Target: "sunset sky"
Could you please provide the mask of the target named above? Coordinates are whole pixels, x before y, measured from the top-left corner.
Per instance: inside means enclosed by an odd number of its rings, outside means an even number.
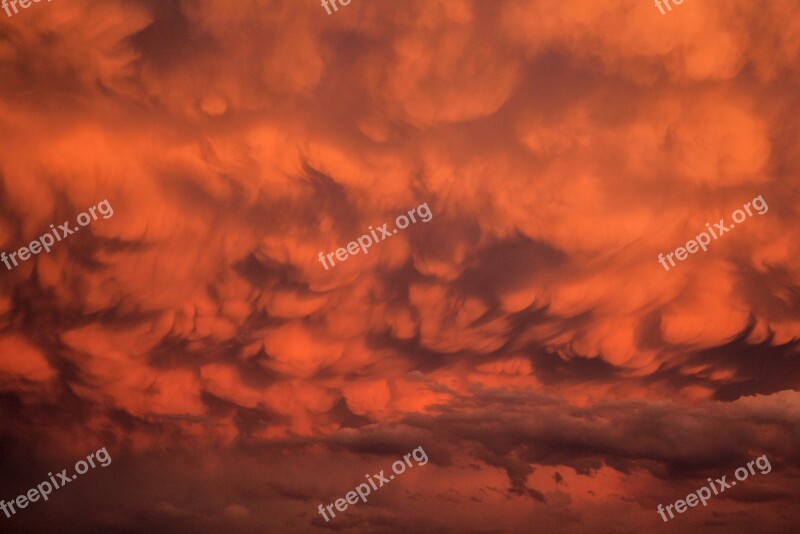
[[[0,249],[20,264],[0,265],[0,498],[8,502],[104,446],[112,459],[9,517],[0,512],[0,532],[249,533],[784,533],[800,531],[800,92],[800,11],[796,0],[686,0],[663,14],[651,0],[354,0],[329,14],[318,0],[54,0],[0,12]],[[772,466],[664,523],[657,509],[677,501],[764,454]],[[318,512],[420,446],[429,458],[327,521]],[[433,214],[325,270],[319,259],[425,203]],[[104,201],[114,209],[24,261],[18,250]],[[720,221],[732,228],[667,270],[659,261]],[[747,205],[752,214],[731,226],[732,214]]]

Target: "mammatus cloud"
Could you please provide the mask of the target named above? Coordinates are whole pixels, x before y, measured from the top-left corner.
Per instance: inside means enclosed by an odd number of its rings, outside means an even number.
[[[334,528],[373,532],[440,531],[524,532],[532,522],[558,532],[609,531],[624,528],[741,532],[786,530],[796,524],[797,427],[798,251],[796,94],[800,20],[792,2],[708,4],[688,1],[665,17],[649,2],[459,1],[354,2],[331,17],[315,2],[260,1],[55,1],[0,20],[0,244],[11,252],[106,197],[115,213],[10,271],[0,267],[0,487],[10,499],[56,466],[106,445],[114,466],[71,485],[44,506],[0,521],[19,531],[85,525],[87,530],[308,532],[328,527],[315,507],[361,482],[362,475],[422,444],[431,460],[424,470],[409,472],[361,508],[348,511]],[[662,527],[655,509],[764,453],[773,471]],[[655,259],[760,194],[770,209],[668,273]],[[424,202],[435,216],[326,271],[316,258]]]

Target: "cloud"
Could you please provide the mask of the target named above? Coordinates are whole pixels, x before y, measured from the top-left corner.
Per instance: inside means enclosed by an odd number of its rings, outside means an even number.
[[[106,198],[115,212],[4,274],[0,280],[0,473],[6,497],[100,446],[108,446],[115,464],[64,490],[62,501],[14,518],[14,529],[168,529],[179,532],[349,529],[355,531],[518,531],[533,520],[550,531],[616,530],[623,515],[636,531],[651,528],[655,504],[668,502],[764,453],[775,469],[715,503],[714,514],[685,515],[689,533],[717,523],[727,529],[784,528],[799,521],[782,507],[795,499],[798,309],[798,252],[795,178],[800,162],[791,111],[796,107],[800,20],[792,2],[703,4],[689,1],[665,15],[643,2],[357,1],[329,16],[317,3],[203,0],[186,2],[76,0],[45,3],[0,20],[0,243],[7,254]],[[369,506],[355,507],[328,525],[313,510],[361,482],[364,470],[381,469],[422,444],[432,460],[391,483]],[[668,272],[656,261],[760,194],[770,207]],[[434,216],[325,271],[316,258],[424,203]],[[89,519],[87,508],[109,510]]]

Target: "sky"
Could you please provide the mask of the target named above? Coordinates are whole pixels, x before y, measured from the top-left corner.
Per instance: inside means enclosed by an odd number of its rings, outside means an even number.
[[[795,0],[672,1],[664,12],[647,0],[354,0],[330,13],[316,0],[54,0],[0,12],[0,252],[10,255],[0,267],[0,498],[7,503],[103,447],[111,459],[12,514],[0,512],[0,532],[352,533],[785,533],[800,528],[800,178],[800,129],[795,115],[800,96],[800,17]],[[421,451],[390,483],[333,515],[319,512],[414,450]],[[739,484],[664,521],[657,507],[671,505],[723,476]],[[377,241],[342,260],[335,253],[388,223],[389,237]],[[737,478],[735,470],[763,456],[771,467]],[[394,233],[400,215],[430,213]]]

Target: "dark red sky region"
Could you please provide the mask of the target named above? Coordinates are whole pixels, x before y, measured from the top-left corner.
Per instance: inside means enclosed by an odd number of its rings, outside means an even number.
[[[797,0],[670,0],[664,13],[650,0],[353,0],[328,14],[320,0],[54,0],[0,12],[0,248],[10,264],[0,263],[0,499],[17,510],[0,514],[0,533],[375,533],[388,534],[645,533],[780,534],[800,531],[800,127],[800,13]],[[23,508],[15,499],[105,447],[110,459]],[[417,449],[427,456],[343,511],[335,502]],[[693,507],[686,497],[724,476],[737,484]],[[431,215],[395,232],[398,216],[425,205]],[[345,248],[373,230],[379,242]],[[697,247],[719,222],[727,229]],[[323,266],[318,254],[331,254],[336,264]]]

